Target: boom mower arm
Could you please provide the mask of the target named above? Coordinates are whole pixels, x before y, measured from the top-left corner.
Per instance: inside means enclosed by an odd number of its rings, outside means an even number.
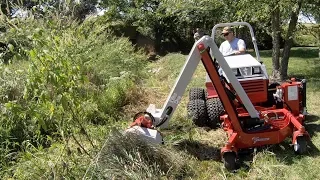
[[[161,109],[156,109],[154,104],[150,104],[148,108],[147,107],[147,112],[151,113],[155,121],[153,126],[158,127],[167,128],[169,120],[173,114],[180,101],[202,57],[200,53],[204,53],[209,47],[212,55],[218,60],[220,66],[223,70],[230,81],[236,92],[243,103],[246,109],[252,118],[259,118],[259,115],[239,82],[230,68],[214,41],[210,36],[204,36],[196,42],[192,48],[184,65],[166,101]],[[202,61],[211,80],[215,86],[223,104],[226,110],[229,115],[232,114],[236,115],[236,112],[228,112],[229,111],[235,111],[226,93],[224,88],[221,83],[216,81],[221,81],[214,63],[210,57],[211,60],[207,61],[202,59]],[[199,49],[201,47],[204,49]]]
[[[133,132],[147,141],[158,144],[164,143],[162,135],[155,127],[159,127],[166,128],[170,119],[179,103],[187,87],[200,60],[200,58],[212,83],[223,105],[226,112],[221,118],[223,121],[223,129],[228,133],[228,139],[224,146],[220,150],[221,156],[224,160],[226,169],[233,170],[236,168],[236,157],[240,149],[250,148],[279,143],[288,137],[292,135],[292,142],[295,152],[301,154],[306,152],[307,148],[307,141],[311,138],[302,123],[304,116],[299,113],[300,107],[300,103],[298,89],[301,82],[283,83],[281,88],[286,94],[283,100],[288,102],[292,107],[296,106],[296,112],[286,108],[268,107],[262,107],[256,106],[259,112],[255,108],[215,43],[213,38],[209,36],[202,36],[194,45],[183,67],[181,72],[174,85],[162,109],[157,109],[152,104],[148,107],[147,112],[142,112],[137,114],[134,121],[125,132],[129,134]],[[237,99],[241,101],[246,111],[236,109],[236,107],[233,101],[234,97],[228,94],[228,90],[219,74],[217,67],[211,55],[215,57],[228,80],[237,94]],[[246,126],[246,123],[252,120],[259,120],[253,123],[254,126]]]

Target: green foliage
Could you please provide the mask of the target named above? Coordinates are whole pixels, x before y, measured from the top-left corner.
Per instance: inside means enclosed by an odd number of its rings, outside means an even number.
[[[6,16],[1,16],[0,21],[0,26],[3,32],[0,32],[0,33],[3,38],[0,39],[0,59],[1,63],[8,63],[17,60],[21,60],[26,59],[27,56],[26,51],[30,50],[32,47],[32,39],[31,39],[33,32],[36,28],[36,24],[30,22],[33,20],[29,19],[25,20],[26,21],[21,21],[17,19],[13,20],[8,19]]]
[[[128,92],[135,87],[137,80],[145,75],[145,56],[135,51],[128,39],[112,37],[110,27],[137,25],[140,32],[157,39],[161,50],[169,41],[179,48],[193,42],[192,29],[196,27],[204,28],[209,35],[213,24],[220,22],[228,22],[236,20],[251,20],[257,30],[264,35],[268,30],[270,7],[268,2],[236,1],[244,4],[231,4],[235,1],[218,1],[214,0],[198,1],[183,0],[179,1],[113,1],[103,1],[109,9],[104,17],[89,19],[83,22],[69,21],[75,17],[81,19],[85,13],[76,15],[78,11],[69,11],[70,7],[77,8],[73,1],[69,1],[56,14],[54,11],[24,19],[11,19],[1,16],[0,23],[0,59],[7,64],[0,64],[0,174],[3,179],[53,179],[57,178],[80,179],[85,175],[101,178],[105,176],[142,179],[163,176],[174,179],[195,176],[211,179],[218,173],[225,173],[220,169],[221,163],[217,161],[195,161],[184,157],[165,148],[150,146],[132,137],[122,137],[118,134],[112,134],[106,146],[102,146],[102,141],[109,134],[112,127],[123,127],[127,125],[123,118],[122,108],[136,98],[128,97]],[[173,132],[167,131],[169,144],[179,139],[204,140],[213,146],[205,146],[201,143],[196,143],[189,155],[196,157],[200,154],[204,156],[215,155],[215,149],[226,141],[218,130],[205,133],[193,128],[190,121],[185,122],[185,103],[184,99],[173,118]],[[175,79],[186,57],[180,54],[174,54],[151,66],[149,79],[145,86],[156,89],[155,102],[160,106],[171,88],[167,82]],[[242,172],[245,176],[260,175],[259,169],[271,169],[262,163],[269,162],[263,158],[252,165],[252,172]],[[190,84],[187,89],[195,85],[203,86],[204,71],[203,67],[197,69],[194,80]],[[312,79],[316,79],[318,74],[314,67],[309,72],[296,68],[289,73],[305,72]],[[194,174],[188,165],[194,163],[198,172],[211,172],[204,175]],[[307,61],[306,67],[316,61],[314,55],[318,51],[312,51],[312,62]],[[259,12],[251,7],[258,7],[258,3],[264,3]],[[291,167],[281,170],[282,174],[290,172]],[[312,89],[318,89],[318,83],[313,82]],[[300,57],[292,62],[298,65],[301,61]],[[276,166],[281,162],[277,160],[271,163]],[[269,177],[273,177],[274,173],[266,171]],[[88,1],[88,7],[96,1]],[[174,133],[179,129],[178,136]],[[287,157],[280,157],[283,161]],[[318,106],[314,105],[311,110]],[[101,150],[101,154],[96,151]]]
[[[12,64],[7,66],[1,65],[0,66],[0,94],[1,100],[0,98],[0,103],[4,103],[9,101],[20,100],[22,96],[24,88],[24,84],[26,80],[26,78],[25,74],[27,73],[26,69],[28,64],[24,63],[17,63],[13,65]]]
[[[320,23],[320,15],[319,11],[320,1],[318,0],[319,1],[313,0],[306,0],[302,10],[304,15],[308,17],[313,17],[317,23]]]
[[[223,2],[214,0],[198,1],[167,1],[151,0],[141,1],[137,0],[129,1],[111,1],[102,1],[102,6],[111,9],[105,14],[105,18],[109,19],[122,21],[124,24],[137,26],[139,32],[155,40],[156,50],[157,52],[176,51],[187,51],[194,41],[193,36],[193,32],[197,27],[205,29],[207,34],[211,34],[210,30],[213,26],[215,24],[221,21],[224,16],[225,4]]]
[[[127,102],[126,94],[135,85],[137,78],[143,75],[145,56],[135,50],[129,41],[123,38],[115,38],[111,36],[105,26],[89,21],[79,25],[75,22],[70,21],[64,22],[60,19],[45,19],[27,20],[29,26],[24,23],[7,29],[8,32],[18,29],[21,36],[14,36],[9,33],[15,39],[24,39],[21,37],[28,37],[30,50],[21,47],[29,65],[28,70],[15,70],[14,66],[2,65],[0,100],[1,104],[0,131],[1,142],[7,142],[1,144],[1,163],[4,167],[17,156],[9,156],[8,153],[22,150],[23,144],[27,142],[36,147],[49,147],[52,139],[64,139],[80,131],[93,146],[92,139],[87,133],[85,126],[91,123],[100,124],[109,124],[119,119],[121,114],[120,110]],[[31,31],[31,27],[38,27]],[[17,55],[23,54],[17,51]]]
[[[298,27],[296,34],[294,38],[294,42],[296,46],[320,46],[320,42],[319,37],[320,37],[319,32],[319,24],[300,24]]]

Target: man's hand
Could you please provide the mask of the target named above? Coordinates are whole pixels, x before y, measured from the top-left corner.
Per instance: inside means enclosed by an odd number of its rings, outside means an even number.
[[[233,53],[238,54],[244,54],[245,52],[245,50],[238,50],[240,51],[236,51]]]

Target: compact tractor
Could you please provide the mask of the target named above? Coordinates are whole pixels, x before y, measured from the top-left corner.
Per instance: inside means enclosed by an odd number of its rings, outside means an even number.
[[[206,82],[206,89],[198,88],[192,88],[189,93],[188,113],[196,125],[215,127],[219,124],[227,132],[228,140],[221,149],[221,156],[227,169],[232,170],[236,168],[236,162],[239,150],[249,149],[266,145],[277,144],[283,141],[286,137],[291,137],[294,150],[297,154],[302,154],[306,152],[307,148],[307,142],[310,138],[308,133],[302,124],[305,118],[306,110],[306,81],[294,79],[280,84],[275,83],[269,84],[266,69],[260,58],[252,28],[247,22],[235,22],[233,23],[225,23],[214,26],[212,33],[212,37],[208,36],[204,36],[195,43],[166,101],[161,109],[157,109],[153,104],[149,105],[146,111],[136,114],[133,124],[125,132],[134,132],[150,143],[163,143],[163,138],[157,128],[164,128],[168,127],[168,123],[179,103],[200,61],[201,61],[205,68],[207,73]],[[234,26],[237,25],[244,25],[249,27],[256,54],[256,59],[248,54],[224,56],[221,53],[214,40],[214,36],[216,28],[226,26]]]
[[[276,82],[270,83],[268,77],[265,65],[261,61],[255,37],[251,25],[244,22],[236,22],[234,23],[224,23],[213,26],[211,37],[214,39],[217,28],[227,26],[243,25],[249,28],[256,56],[256,58],[249,54],[235,55],[231,54],[224,57],[226,61],[248,96],[252,104],[256,106],[269,107],[276,104],[278,108],[285,103],[278,101],[280,95],[282,97],[282,90],[276,87],[282,86]],[[207,73],[205,85],[206,89],[202,88],[191,88],[189,92],[188,113],[191,117],[194,123],[199,126],[207,126],[213,128],[217,127],[218,124],[222,125],[223,121],[219,121],[222,113],[223,115],[224,109],[217,92]],[[299,106],[294,105],[295,112],[300,112],[304,115],[307,115],[306,102],[306,80],[300,80],[301,85],[300,92],[302,97]],[[234,90],[225,73],[220,71],[220,75],[224,80],[225,85],[228,89],[228,93]],[[243,104],[235,103],[237,108]],[[234,98],[237,96],[231,94]],[[291,80],[298,81],[293,79]]]

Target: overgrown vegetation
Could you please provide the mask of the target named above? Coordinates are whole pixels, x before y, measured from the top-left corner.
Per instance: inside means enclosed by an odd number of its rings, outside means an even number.
[[[186,57],[180,53],[170,54],[151,64],[146,61],[147,57],[126,38],[113,36],[112,30],[122,31],[122,27],[136,25],[139,32],[155,40],[158,51],[188,50],[194,41],[192,30],[197,27],[204,28],[208,34],[215,23],[237,20],[250,19],[251,12],[245,13],[237,12],[238,6],[231,1],[208,0],[204,1],[134,1],[101,1],[101,5],[109,9],[104,16],[85,19],[89,12],[94,9],[97,1],[61,1],[47,0],[44,7],[44,1],[5,1],[1,2],[0,28],[0,179],[106,179],[110,178],[131,179],[184,179],[188,178],[199,179],[223,179],[227,178],[238,179],[269,179],[279,175],[285,178],[303,178],[318,179],[318,135],[319,113],[317,109],[319,94],[317,49],[294,49],[290,56],[289,75],[305,76],[310,81],[308,87],[308,107],[311,114],[307,127],[312,136],[313,144],[309,148],[309,157],[294,157],[286,143],[271,147],[258,152],[250,159],[243,160],[244,167],[236,175],[223,170],[218,150],[225,141],[225,136],[222,130],[208,130],[197,128],[186,117],[186,93],[167,130],[163,131],[166,144],[162,146],[154,146],[138,140],[135,136],[125,136],[120,133],[128,124],[136,110],[144,110],[149,103],[155,103],[158,107],[163,104],[175,79],[178,75]],[[261,15],[264,21],[261,27],[255,26],[258,39],[266,39],[260,46],[270,45],[270,37],[264,30],[269,19]],[[188,88],[195,86],[204,86],[205,70],[200,66]],[[309,44],[319,35],[303,37],[311,31],[307,28],[300,31],[294,42],[298,43]],[[13,3],[17,3],[24,9],[28,9],[28,16],[21,18],[13,18],[9,16],[17,10]],[[261,54],[268,67],[271,67],[271,51],[265,51]],[[318,11],[314,3],[310,3],[310,13]],[[308,163],[312,164],[312,172],[305,172]],[[248,3],[243,3],[245,11]]]
[[[113,131],[108,138],[100,152],[92,175],[98,175],[98,177],[122,179],[156,179],[162,177],[168,179],[178,179],[192,175],[192,169],[188,163],[184,160],[182,155],[168,148],[153,144],[150,144],[142,140],[136,134],[126,134],[124,135],[117,131]]]
[[[89,132],[88,127],[96,128],[100,125],[104,127],[112,125],[122,117],[121,110],[122,106],[129,103],[127,95],[135,85],[138,79],[142,77],[146,58],[140,51],[136,50],[126,38],[114,38],[103,24],[97,24],[93,21],[88,21],[80,25],[74,21],[64,21],[58,18],[51,17],[47,18],[10,21],[8,25],[8,19],[2,19],[2,23],[7,25],[4,34],[6,42],[14,42],[8,47],[12,46],[7,53],[10,57],[4,55],[1,59],[4,64],[1,65],[1,92],[0,96],[1,108],[0,130],[1,152],[1,173],[23,179],[29,175],[43,174],[41,167],[36,171],[29,172],[25,171],[15,171],[9,170],[15,162],[22,158],[30,159],[30,155],[35,156],[39,153],[44,155],[40,149],[50,147],[49,152],[55,145],[61,156],[66,155],[69,145],[71,140],[80,151],[90,158],[93,153],[98,150],[99,144],[94,136]],[[57,176],[71,173],[60,171]],[[73,158],[80,160],[80,155]],[[51,155],[47,155],[48,160]]]

